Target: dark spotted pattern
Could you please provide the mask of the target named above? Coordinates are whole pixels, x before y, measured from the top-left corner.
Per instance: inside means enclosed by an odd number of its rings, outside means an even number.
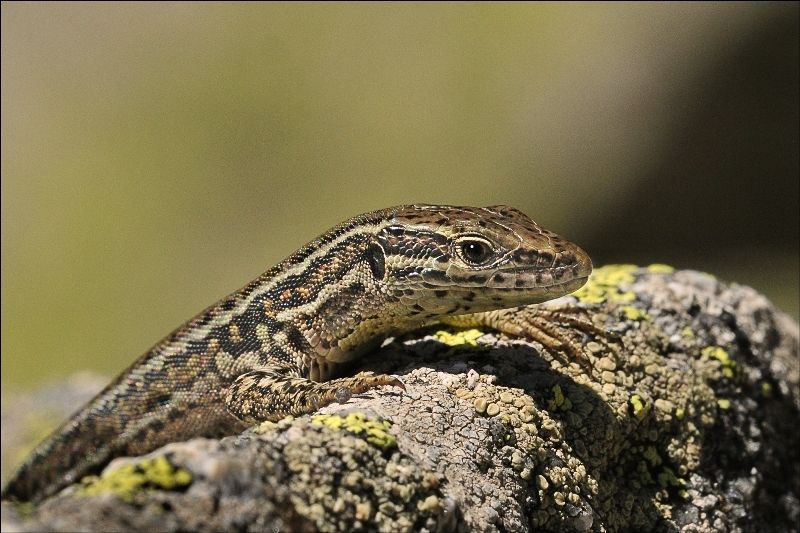
[[[143,454],[169,442],[200,436],[215,437],[233,433],[250,423],[312,412],[320,407],[381,385],[403,386],[395,377],[362,374],[328,381],[337,363],[359,356],[388,335],[409,330],[451,315],[485,316],[484,312],[544,301],[578,289],[591,270],[591,262],[581,249],[539,226],[516,209],[504,206],[481,208],[415,205],[395,207],[357,216],[331,229],[238,291],[200,313],[154,346],[35,450],[3,491],[3,498],[37,501],[97,470],[115,456]],[[481,266],[469,265],[463,258],[463,239],[478,239],[488,247],[481,251]],[[492,327],[502,327],[502,321],[493,320]]]

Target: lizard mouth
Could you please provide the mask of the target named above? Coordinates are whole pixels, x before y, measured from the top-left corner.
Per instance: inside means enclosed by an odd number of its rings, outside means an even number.
[[[559,293],[568,294],[584,285],[592,271],[592,264],[587,255],[578,256],[578,260],[573,263],[548,268],[534,267],[514,267],[496,272],[487,280],[486,287],[496,289],[512,289],[526,291],[541,292],[550,294]]]
[[[526,279],[519,276],[515,277],[513,271],[503,273],[514,282],[510,284],[504,281],[498,284],[488,283],[480,287],[450,286],[448,290],[456,294],[469,295],[464,298],[470,302],[470,312],[476,312],[498,308],[509,308],[541,303],[567,295],[579,289],[586,283],[588,276],[570,276],[566,279],[542,279],[538,274],[542,274],[542,270],[536,271],[531,270],[532,279]]]
[[[593,270],[593,264],[587,253],[576,247],[566,253],[569,262],[548,268],[526,267],[518,267],[513,269],[514,277],[514,288],[533,290],[541,289],[551,294],[559,292],[565,294],[571,293],[585,284]]]
[[[588,276],[581,276],[565,281],[560,281],[550,285],[543,285],[541,288],[552,293],[562,293],[565,295],[574,292],[583,286],[588,281]]]
[[[496,302],[503,301],[510,307],[540,303],[567,295],[581,288],[588,281],[588,276],[570,276],[566,279],[543,279],[540,272],[529,279],[518,277],[513,287],[488,285],[485,289],[486,297]]]
[[[549,272],[533,271],[529,276],[518,272],[513,286],[508,284],[498,285],[489,284],[488,287],[500,290],[507,289],[512,289],[516,291],[527,292],[540,292],[550,294],[560,293],[565,294],[571,293],[584,285],[588,279],[588,276],[574,276],[566,274],[554,274]]]

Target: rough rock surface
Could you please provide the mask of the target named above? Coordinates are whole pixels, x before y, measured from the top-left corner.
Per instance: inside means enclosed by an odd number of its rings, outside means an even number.
[[[260,426],[221,440],[196,439],[166,446],[144,458],[122,458],[109,465],[101,476],[71,487],[34,509],[3,503],[3,530],[294,531],[302,530],[459,531],[797,531],[800,518],[800,416],[798,326],[750,287],[722,283],[705,274],[654,267],[609,266],[597,270],[586,289],[551,304],[585,306],[596,323],[620,335],[621,343],[587,343],[592,374],[576,364],[562,365],[536,343],[473,331],[429,330],[390,343],[354,369],[397,373],[408,388],[375,391],[321,410],[320,414]],[[4,402],[4,437],[9,419],[22,424],[12,412],[22,401]]]

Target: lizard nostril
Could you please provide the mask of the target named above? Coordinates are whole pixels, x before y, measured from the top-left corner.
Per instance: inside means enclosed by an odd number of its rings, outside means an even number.
[[[565,263],[575,267],[575,273],[576,277],[586,277],[591,274],[593,267],[592,261],[586,252],[582,249],[576,246],[573,250],[565,251]]]

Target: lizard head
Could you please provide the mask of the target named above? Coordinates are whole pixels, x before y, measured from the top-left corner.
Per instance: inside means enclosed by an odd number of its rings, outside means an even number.
[[[385,288],[403,301],[422,307],[429,314],[456,314],[539,303],[573,292],[584,284],[592,270],[591,260],[580,247],[541,227],[519,210],[506,206],[492,206],[481,208],[447,206],[411,205],[394,208],[393,215],[376,235],[380,250],[374,248],[374,253],[381,254],[383,280]]]

